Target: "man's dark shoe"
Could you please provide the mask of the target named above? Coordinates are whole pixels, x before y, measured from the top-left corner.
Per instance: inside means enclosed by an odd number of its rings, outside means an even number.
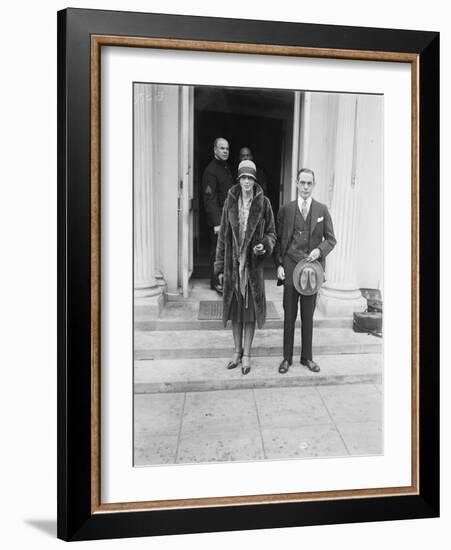
[[[315,372],[320,372],[320,368],[319,366],[315,361],[311,360],[307,360],[301,359],[301,364],[307,367],[310,371]]]
[[[223,295],[223,287],[220,285],[218,284],[212,287],[212,289],[216,291],[218,294]]]
[[[280,363],[280,364],[278,369],[279,373],[283,374],[287,373],[292,363],[285,359]]]

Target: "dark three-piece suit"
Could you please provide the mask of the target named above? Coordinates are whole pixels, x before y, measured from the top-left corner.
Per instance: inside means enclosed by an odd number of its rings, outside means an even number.
[[[301,360],[312,360],[312,350],[313,316],[316,304],[316,293],[310,296],[300,295],[293,284],[293,272],[297,263],[304,258],[308,257],[311,251],[316,248],[320,250],[320,256],[318,260],[325,270],[325,258],[334,247],[336,243],[331,216],[326,206],[312,199],[309,211],[306,219],[301,215],[297,199],[280,208],[277,218],[276,230],[277,238],[274,254],[275,267],[283,266],[285,271],[283,300],[284,314],[284,327],[283,348],[284,358],[291,366],[293,354],[294,335],[299,301],[301,314],[301,336],[302,340]]]

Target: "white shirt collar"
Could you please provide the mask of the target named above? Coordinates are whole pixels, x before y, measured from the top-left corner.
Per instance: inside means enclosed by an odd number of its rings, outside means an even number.
[[[298,206],[300,213],[301,211],[302,205],[304,201],[304,199],[298,195]],[[306,201],[307,205],[307,213],[309,212],[312,200],[312,199],[311,195]]]

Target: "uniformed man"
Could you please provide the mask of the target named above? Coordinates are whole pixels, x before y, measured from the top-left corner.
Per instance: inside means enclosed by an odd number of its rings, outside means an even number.
[[[229,157],[229,144],[227,140],[221,137],[215,139],[213,148],[214,156],[204,171],[202,181],[202,187],[204,206],[207,217],[207,223],[209,227],[210,259],[210,287],[222,295],[222,287],[219,283],[214,273],[214,264],[216,252],[217,237],[219,232],[222,210],[229,189],[234,183],[227,161]]]

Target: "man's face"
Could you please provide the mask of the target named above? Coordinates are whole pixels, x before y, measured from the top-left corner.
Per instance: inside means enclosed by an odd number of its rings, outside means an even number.
[[[303,200],[307,200],[312,194],[315,184],[313,180],[313,175],[308,172],[301,172],[298,177],[297,182],[297,187],[298,193]]]
[[[239,158],[240,162],[244,160],[253,160],[253,156],[251,150],[248,148],[244,147],[240,149]]]
[[[219,139],[214,149],[214,153],[216,158],[224,161],[228,160],[229,154],[229,145],[226,139]]]

